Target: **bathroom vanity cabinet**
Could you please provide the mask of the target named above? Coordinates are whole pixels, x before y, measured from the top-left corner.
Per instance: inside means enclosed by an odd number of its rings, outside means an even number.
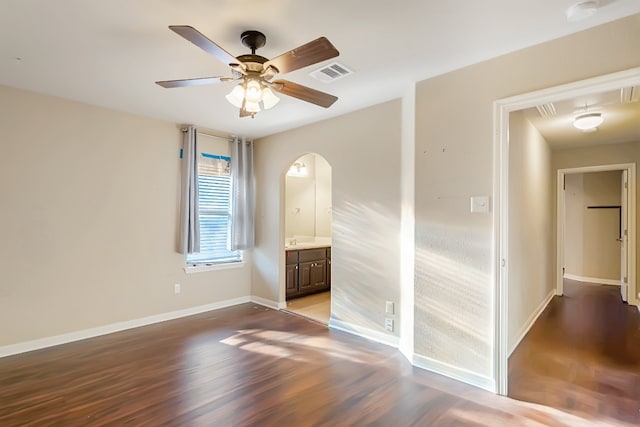
[[[323,291],[330,290],[331,276],[331,247],[318,248],[295,250],[286,250],[286,298],[293,298]]]

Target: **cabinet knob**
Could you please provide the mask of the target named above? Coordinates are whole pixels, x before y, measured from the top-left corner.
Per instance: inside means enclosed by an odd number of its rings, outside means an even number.
[[[295,269],[298,270],[298,265],[297,266],[296,264]]]

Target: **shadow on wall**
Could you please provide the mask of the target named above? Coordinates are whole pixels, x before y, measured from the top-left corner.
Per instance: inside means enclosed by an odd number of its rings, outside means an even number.
[[[377,203],[357,204],[349,201],[340,203],[340,195],[336,194],[338,202],[334,207],[333,213],[332,284],[332,317],[340,321],[365,327],[373,330],[384,331],[384,300],[392,300],[399,301],[399,259],[400,253],[399,218],[397,212],[392,212]],[[399,324],[394,330],[399,331]]]
[[[448,364],[486,375],[491,374],[486,370],[493,365],[492,352],[493,333],[491,323],[493,309],[492,292],[486,292],[491,282],[491,274],[474,265],[485,259],[490,250],[487,246],[488,237],[470,229],[434,224],[422,224],[418,229],[422,230],[422,236],[418,236],[416,244],[415,340],[419,344],[414,351],[418,354]],[[457,311],[451,311],[451,307],[458,307]]]

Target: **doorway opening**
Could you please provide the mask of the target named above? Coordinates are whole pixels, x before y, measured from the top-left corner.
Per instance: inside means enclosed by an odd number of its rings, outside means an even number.
[[[320,154],[310,153],[297,158],[288,168],[285,178],[284,203],[285,257],[284,276],[285,280],[283,292],[286,311],[305,317],[328,326],[331,314],[331,242],[332,220],[332,176],[330,164]]]
[[[593,283],[620,287],[620,297],[622,301],[637,304],[635,284],[635,185],[636,167],[635,163],[624,164],[602,165],[557,170],[557,234],[556,295],[564,295],[564,280],[568,279],[584,283]]]
[[[509,294],[510,276],[518,273],[515,269],[510,273],[509,265],[513,254],[509,250],[509,235],[515,231],[510,229],[509,216],[510,211],[509,174],[510,152],[509,135],[511,114],[551,103],[564,101],[587,95],[616,91],[640,85],[640,67],[628,70],[499,100],[494,103],[494,125],[495,129],[494,158],[494,242],[495,314],[494,318],[495,336],[494,378],[497,392],[503,395],[508,395],[508,359],[514,346],[509,328],[511,319]],[[635,167],[628,169],[633,176],[629,175],[629,212],[627,270],[628,268],[628,300],[630,305],[637,305],[637,292],[635,280],[636,259],[635,228]],[[557,277],[549,276],[553,291],[537,313],[532,311],[531,316],[523,316],[531,327],[546,305],[562,285],[562,264],[555,255],[557,266],[551,268]],[[560,239],[556,233],[557,242],[546,249],[554,253],[560,253]],[[529,330],[525,328],[522,337]],[[555,217],[552,211],[549,215]]]

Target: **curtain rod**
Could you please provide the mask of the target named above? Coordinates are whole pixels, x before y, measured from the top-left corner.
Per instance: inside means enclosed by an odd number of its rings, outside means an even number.
[[[234,138],[232,137],[226,137],[218,135],[208,133],[197,130],[196,131],[197,135],[198,134],[216,138],[221,139],[228,141],[234,141]],[[181,128],[181,130],[183,133],[187,131],[187,130],[186,126],[185,128]]]

